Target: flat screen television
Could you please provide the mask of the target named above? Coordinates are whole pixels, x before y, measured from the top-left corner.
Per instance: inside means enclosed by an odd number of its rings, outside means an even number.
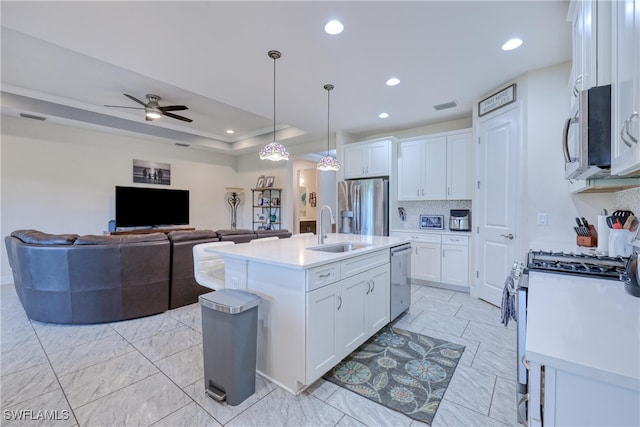
[[[116,186],[115,197],[115,217],[116,227],[147,227],[189,224],[189,191],[138,187],[130,187]]]

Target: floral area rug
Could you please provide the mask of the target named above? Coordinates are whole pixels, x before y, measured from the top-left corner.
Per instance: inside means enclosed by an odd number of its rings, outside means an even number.
[[[384,406],[400,412],[414,419],[431,424],[465,347],[463,346],[400,329],[387,325],[325,375],[325,379],[348,389]]]

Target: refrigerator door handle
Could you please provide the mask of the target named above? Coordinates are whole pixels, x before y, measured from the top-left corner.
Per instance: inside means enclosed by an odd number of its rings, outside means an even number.
[[[360,187],[358,184],[354,184],[354,197],[353,201],[354,205],[354,222],[355,226],[354,228],[355,234],[360,234],[361,209],[360,202]]]

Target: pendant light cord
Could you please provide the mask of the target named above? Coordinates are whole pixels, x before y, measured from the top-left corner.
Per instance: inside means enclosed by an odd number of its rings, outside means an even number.
[[[330,91],[328,88],[327,92],[328,94],[327,113],[327,156],[329,156],[329,147],[330,127],[329,123],[330,117]]]
[[[274,114],[273,123],[273,142],[276,142],[276,60],[277,58],[274,54],[273,59],[273,65],[274,69],[273,78],[273,110]]]

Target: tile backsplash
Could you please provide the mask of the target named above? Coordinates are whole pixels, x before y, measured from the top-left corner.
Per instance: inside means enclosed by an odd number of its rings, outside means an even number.
[[[631,210],[636,216],[640,216],[640,187],[637,187],[625,190],[614,193],[613,198],[613,202],[615,210]]]
[[[472,204],[471,200],[438,200],[436,201],[401,201],[397,203],[397,207],[404,207],[406,214],[406,221],[401,221],[398,211],[391,213],[392,220],[391,225],[391,229],[400,229],[415,230],[419,229],[419,216],[424,214],[431,215],[444,215],[445,230],[448,230],[450,209],[471,209]],[[471,212],[471,223],[473,226],[473,212]]]

